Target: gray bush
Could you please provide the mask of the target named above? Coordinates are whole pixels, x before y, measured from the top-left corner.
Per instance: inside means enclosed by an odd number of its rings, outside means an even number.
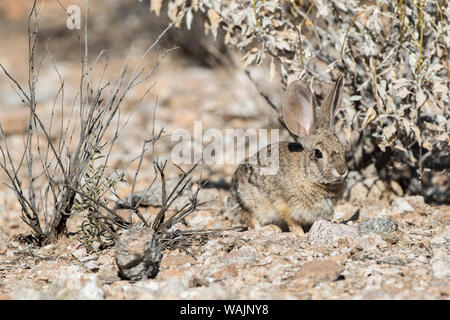
[[[339,115],[350,149],[348,153],[350,168],[361,173],[368,167],[374,165],[378,176],[384,180],[396,180],[407,193],[424,193],[430,200],[445,201],[449,199],[448,190],[438,190],[430,185],[433,173],[447,174],[450,166],[449,145],[450,118],[449,101],[450,70],[447,49],[450,45],[450,5],[446,0],[392,1],[282,0],[196,0],[190,1],[168,0],[167,15],[180,26],[184,25],[189,29],[195,12],[202,12],[205,17],[205,31],[210,31],[215,38],[219,30],[225,32],[224,43],[241,51],[243,55],[242,65],[260,64],[269,58],[271,77],[275,74],[276,61],[281,64],[280,72],[284,87],[293,78],[303,78],[310,84],[314,79],[331,83],[339,73],[345,74],[344,110]],[[151,8],[158,14],[163,0],[151,0]],[[319,98],[323,98],[321,91],[316,93]]]

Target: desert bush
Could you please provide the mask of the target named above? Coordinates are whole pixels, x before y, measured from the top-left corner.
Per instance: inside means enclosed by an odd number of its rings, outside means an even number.
[[[182,198],[182,206],[173,212],[168,208],[192,187],[192,174],[198,166],[197,163],[186,171],[174,164],[180,174],[173,187],[168,185],[165,171],[168,161],[161,161],[155,153],[155,145],[163,135],[164,129],[155,130],[156,101],[153,116],[153,128],[137,156],[127,164],[125,171],[138,159],[138,164],[132,183],[131,194],[121,200],[116,191],[117,183],[127,183],[124,172],[110,168],[110,160],[115,144],[127,122],[120,115],[120,109],[129,92],[137,86],[147,86],[141,101],[155,85],[149,80],[167,54],[174,49],[165,50],[157,56],[155,64],[149,66],[145,65],[145,59],[177,21],[171,22],[148,48],[135,65],[131,65],[129,55],[118,74],[107,80],[108,70],[107,58],[98,78],[91,76],[105,58],[102,50],[94,61],[89,62],[88,27],[87,18],[83,28],[78,35],[81,51],[81,68],[79,90],[68,108],[65,97],[65,79],[47,46],[43,53],[39,49],[39,24],[42,13],[43,3],[35,0],[28,19],[28,86],[23,85],[0,63],[0,68],[9,80],[13,88],[29,111],[28,127],[23,150],[11,150],[4,132],[0,123],[0,166],[8,178],[6,186],[14,191],[22,210],[21,218],[32,230],[31,235],[22,235],[21,239],[33,244],[42,245],[54,242],[63,234],[67,234],[67,219],[76,214],[83,214],[85,218],[80,225],[79,240],[91,251],[101,250],[116,245],[120,229],[129,229],[134,226],[151,229],[153,236],[149,250],[159,254],[150,254],[149,259],[156,259],[153,265],[158,266],[162,251],[178,249],[187,251],[192,244],[218,234],[224,230],[183,230],[173,227],[181,222],[191,213],[204,204],[198,198],[203,182],[199,182],[189,198]],[[37,85],[40,71],[47,59],[58,76],[61,84],[55,90],[54,104],[50,115],[45,121],[39,106]],[[162,186],[160,209],[154,219],[144,217],[138,208],[155,182]],[[135,192],[135,187],[141,171],[144,157],[150,150],[154,177],[145,190]],[[116,212],[121,209],[129,210],[128,220]],[[87,0],[85,16],[89,15],[89,0]],[[132,222],[134,214],[139,222]],[[242,229],[238,226],[230,229]]]
[[[341,126],[349,144],[348,161],[350,167],[357,176],[363,176],[369,167],[384,181],[397,181],[406,193],[422,193],[431,200],[449,201],[449,187],[439,191],[430,184],[434,173],[447,175],[450,164],[450,123],[449,96],[450,72],[448,48],[450,44],[450,4],[444,0],[393,1],[283,0],[194,0],[190,1],[168,0],[167,13],[172,19],[184,15],[184,22],[189,29],[195,12],[202,12],[206,18],[204,28],[215,37],[220,29],[225,33],[224,43],[242,52],[242,65],[260,64],[265,60],[270,60],[270,76],[274,77],[278,60],[281,66],[279,70],[284,87],[293,78],[303,78],[309,83],[318,80],[331,83],[341,72],[345,78],[344,111],[340,111]],[[151,7],[156,12],[160,12],[162,0],[151,0]],[[324,98],[318,89],[316,97]]]
[[[159,56],[154,65],[149,67],[144,65],[144,59],[156,45],[164,32],[147,49],[143,56],[134,66],[130,64],[128,56],[119,72],[110,79],[105,78],[108,65],[102,50],[94,61],[89,61],[88,31],[87,20],[79,35],[81,52],[80,88],[70,106],[66,107],[65,90],[65,79],[48,49],[41,52],[37,46],[39,34],[39,21],[42,14],[42,2],[34,1],[28,20],[28,40],[29,44],[28,61],[28,70],[29,78],[27,87],[21,84],[0,63],[0,68],[10,81],[13,88],[29,111],[29,123],[24,147],[21,151],[20,161],[15,161],[2,128],[0,124],[0,166],[10,180],[5,184],[15,192],[22,209],[22,219],[32,230],[31,236],[25,238],[29,241],[41,245],[53,242],[67,231],[66,222],[74,214],[83,212],[88,215],[81,227],[85,244],[91,246],[96,241],[99,248],[112,245],[118,228],[127,228],[130,223],[117,214],[111,204],[111,196],[116,196],[115,187],[117,183],[123,181],[123,175],[108,168],[110,156],[115,143],[127,121],[120,117],[120,108],[129,91],[139,85],[147,85],[144,97],[154,85],[148,81],[168,51]],[[45,61],[49,61],[60,79],[60,84],[56,90],[50,121],[43,121],[37,98],[37,86],[39,72]],[[94,68],[105,60],[98,80],[90,76]],[[87,1],[86,16],[89,12],[89,1]]]

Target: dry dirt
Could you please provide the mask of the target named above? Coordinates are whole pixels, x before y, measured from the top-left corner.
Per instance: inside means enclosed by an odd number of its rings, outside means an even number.
[[[356,185],[336,207],[333,222],[318,221],[304,237],[281,231],[273,226],[241,232],[229,231],[194,243],[190,249],[193,257],[180,250],[165,251],[157,278],[132,282],[120,280],[114,257],[114,248],[89,253],[81,242],[78,230],[82,217],[76,216],[69,220],[69,237],[62,236],[55,244],[39,247],[21,243],[16,236],[30,231],[20,219],[21,210],[13,192],[2,185],[0,192],[0,299],[306,299],[450,299],[450,205],[426,205],[421,197],[402,197],[390,194],[377,181],[369,179]],[[123,106],[123,118],[130,117],[129,122],[117,143],[110,162],[112,168],[121,168],[139,154],[142,142],[151,135],[154,105],[158,96],[156,127],[164,126],[168,134],[179,127],[192,131],[194,120],[202,120],[205,128],[268,128],[277,126],[277,119],[242,71],[222,67],[206,68],[175,52],[165,59],[151,80],[156,84],[144,101],[139,100],[146,87],[133,90]],[[119,1],[113,1],[108,10],[93,6],[93,30],[106,30],[103,43],[96,44],[94,38],[91,50],[96,53],[104,45],[109,51],[111,77],[121,67],[127,48],[134,42],[136,46],[133,62],[155,38],[146,35],[135,19],[144,19],[145,15],[120,16],[133,26],[131,34],[124,31],[119,24],[101,27],[120,11]],[[0,2],[0,39],[9,45],[0,47],[0,61],[21,81],[26,81],[27,72],[26,25],[27,0],[21,6],[14,0]],[[48,34],[53,36],[48,45],[54,50],[57,63],[66,76],[66,97],[69,101],[75,94],[79,77],[79,60],[70,58],[76,46],[76,37],[64,28],[64,21],[58,7],[51,3],[47,7],[48,17],[42,21]],[[0,80],[0,121],[4,128],[11,148],[18,150],[22,149],[28,114],[2,74]],[[206,208],[194,211],[178,229],[227,228],[233,224],[224,212],[227,190],[208,187],[201,196],[213,201]],[[43,116],[50,113],[58,82],[53,66],[45,64],[41,72],[38,98],[40,111]],[[235,165],[202,166],[202,177],[215,182],[230,182]],[[253,71],[256,78],[266,80],[264,89],[276,97],[281,98],[280,84],[267,81],[267,70],[256,67]],[[153,176],[151,155],[147,155],[143,163],[137,191],[147,185]],[[168,135],[157,144],[158,155],[168,157],[174,143]],[[118,187],[122,197],[129,193],[136,166],[135,161],[126,175],[127,182]],[[157,209],[150,207],[142,210],[146,217],[154,216]],[[152,66],[155,58],[155,53],[145,59]],[[170,167],[169,175],[175,175],[177,169]]]

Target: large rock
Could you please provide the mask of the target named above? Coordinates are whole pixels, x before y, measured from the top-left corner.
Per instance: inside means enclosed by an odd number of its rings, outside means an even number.
[[[331,223],[327,221],[323,220],[317,220],[312,226],[307,235],[307,240],[308,244],[313,246],[320,247],[332,247],[336,245],[338,240],[347,237],[356,238],[359,234],[356,228],[342,224]]]
[[[124,279],[136,281],[145,278],[153,278],[157,275],[162,257],[161,250],[158,243],[158,236],[156,236],[153,230],[149,228],[132,228],[120,236],[117,242],[117,246],[115,255],[116,263],[119,269],[119,276]]]

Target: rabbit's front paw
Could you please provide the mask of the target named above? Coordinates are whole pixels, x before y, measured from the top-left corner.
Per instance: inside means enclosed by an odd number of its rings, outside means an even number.
[[[294,221],[290,221],[286,224],[288,224],[289,231],[294,233],[300,236],[304,236],[304,231],[301,225],[300,225]]]

